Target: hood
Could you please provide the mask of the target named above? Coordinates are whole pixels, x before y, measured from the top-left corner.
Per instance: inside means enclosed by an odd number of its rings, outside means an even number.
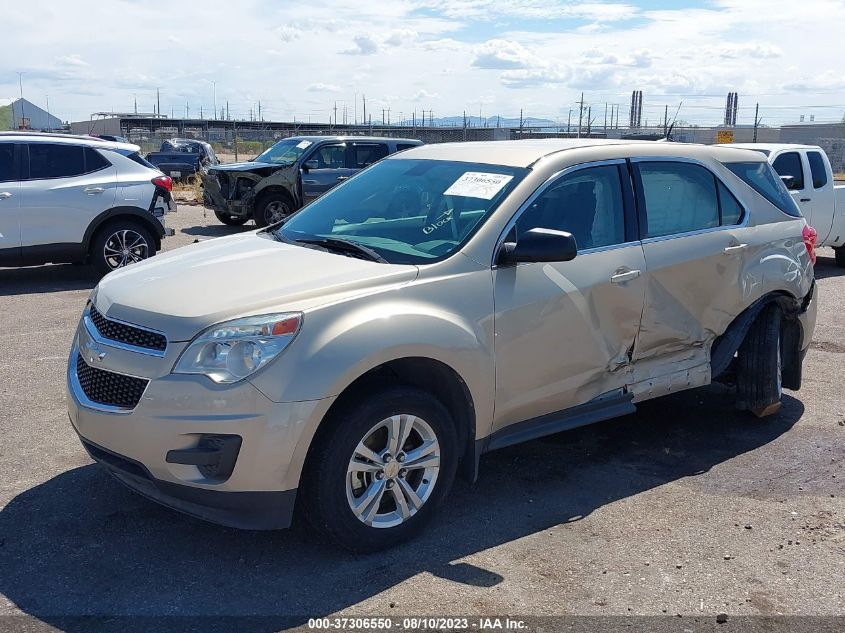
[[[394,265],[368,261],[315,249],[277,242],[255,231],[212,240],[180,248],[108,274],[99,284],[94,301],[98,310],[106,316],[165,332],[171,341],[187,341],[209,325],[241,316],[286,311],[304,311],[322,304],[409,282],[416,278],[419,269],[411,265]]]
[[[292,165],[283,165],[270,163],[250,161],[244,162],[228,163],[215,165],[208,170],[211,172],[253,172],[258,173],[263,172],[270,173],[277,170],[289,167]]]

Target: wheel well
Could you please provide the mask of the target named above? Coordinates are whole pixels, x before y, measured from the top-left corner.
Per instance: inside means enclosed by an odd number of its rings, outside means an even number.
[[[474,404],[467,385],[456,371],[444,363],[425,357],[410,357],[390,361],[371,369],[359,377],[344,389],[326,413],[324,419],[328,419],[336,411],[353,404],[356,400],[373,393],[384,387],[386,383],[399,384],[418,388],[433,395],[446,407],[456,425],[459,445],[464,447],[462,461],[465,468],[475,469],[474,445],[476,424]],[[316,445],[320,431],[319,427],[311,446]]]
[[[285,196],[290,200],[292,209],[295,210],[296,204],[294,197],[291,194],[286,188],[279,186],[271,186],[261,190],[256,195],[254,204],[254,208],[258,208],[268,196],[277,194]]]
[[[161,250],[161,238],[160,227],[156,226],[157,221],[147,211],[127,212],[116,210],[112,210],[104,213],[91,224],[86,232],[84,239],[84,249],[87,254],[90,249],[91,243],[96,235],[101,231],[111,225],[121,221],[135,221],[149,230],[155,242],[156,251]],[[145,217],[146,214],[151,217]]]
[[[775,291],[760,298],[734,319],[723,334],[715,339],[711,347],[711,364],[712,378],[716,379],[730,366],[734,356],[745,338],[753,322],[767,305],[775,303],[781,308],[783,316],[782,330],[784,362],[783,369],[783,386],[792,389],[799,389],[801,381],[801,360],[800,355],[803,338],[803,330],[800,320],[796,318],[801,309],[801,302],[786,291]]]

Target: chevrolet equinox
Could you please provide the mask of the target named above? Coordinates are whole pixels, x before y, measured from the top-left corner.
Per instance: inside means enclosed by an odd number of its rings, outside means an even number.
[[[70,419],[88,453],[127,486],[152,499],[208,521],[243,528],[287,528],[296,509],[329,540],[355,551],[375,550],[403,541],[419,530],[445,501],[457,472],[474,479],[483,452],[632,412],[637,402],[722,380],[735,386],[737,408],[762,417],[776,412],[783,388],[799,389],[802,363],[815,324],[814,234],[763,154],[748,150],[669,143],[551,139],[421,146],[386,157],[275,226],[184,247],[107,275],[89,297],[72,345],[67,374]]]

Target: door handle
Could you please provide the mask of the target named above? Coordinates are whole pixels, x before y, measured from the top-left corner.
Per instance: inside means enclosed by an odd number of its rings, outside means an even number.
[[[100,187],[88,187],[83,190],[86,194],[92,195],[90,194],[99,194],[104,192],[106,188]]]
[[[724,248],[724,254],[734,254],[740,252],[744,250],[748,247],[748,244],[742,243],[743,244],[738,244],[730,246]]]
[[[337,179],[338,182],[341,182],[346,180],[349,179],[349,176],[338,176]]]
[[[316,185],[320,183],[316,180],[302,180],[302,183],[305,184],[312,185]]]
[[[613,275],[610,279],[611,283],[616,284],[621,284],[637,278],[641,275],[641,270],[630,270],[630,271],[618,273]]]
[[[811,198],[802,198],[798,201],[803,202],[810,202],[811,200]]]
[[[13,194],[9,192],[7,192],[3,191],[5,192],[0,192],[0,199],[6,199],[12,197]]]

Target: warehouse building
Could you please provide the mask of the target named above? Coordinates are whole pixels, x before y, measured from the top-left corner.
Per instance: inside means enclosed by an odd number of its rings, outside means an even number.
[[[9,130],[25,129],[40,130],[58,130],[64,128],[61,120],[33,103],[25,99],[0,99],[0,129]]]

